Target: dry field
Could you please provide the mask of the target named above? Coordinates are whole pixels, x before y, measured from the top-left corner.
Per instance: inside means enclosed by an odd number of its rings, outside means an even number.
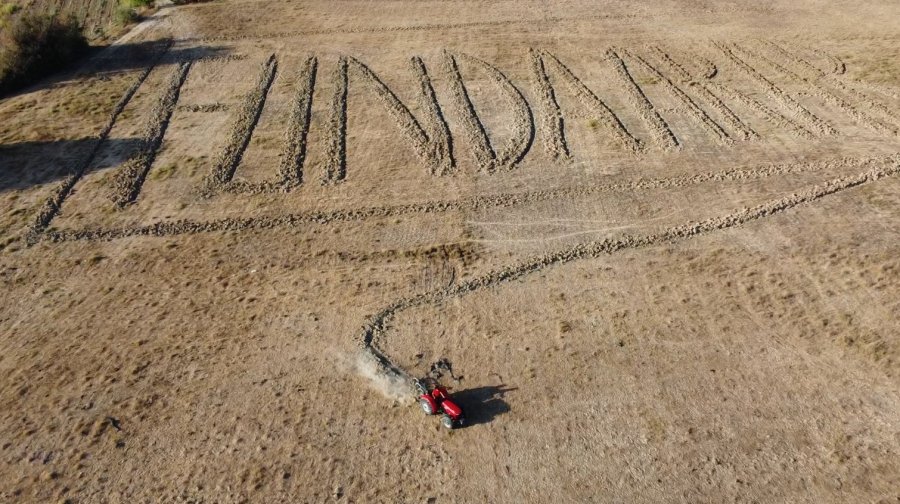
[[[0,502],[749,502],[898,504],[900,497],[900,3],[773,0],[762,2],[661,1],[309,1],[231,0],[164,9],[76,71],[0,102]],[[458,379],[446,379],[467,410],[471,426],[448,432],[411,405],[404,377],[421,375],[445,357]]]

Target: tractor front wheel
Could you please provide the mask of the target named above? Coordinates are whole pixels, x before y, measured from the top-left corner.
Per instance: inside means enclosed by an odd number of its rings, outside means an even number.
[[[434,410],[430,402],[426,399],[423,398],[419,400],[420,407],[426,415],[432,415],[434,414]]]
[[[452,419],[449,415],[445,414],[443,414],[441,420],[441,424],[448,429],[453,429],[454,425],[454,423]]]

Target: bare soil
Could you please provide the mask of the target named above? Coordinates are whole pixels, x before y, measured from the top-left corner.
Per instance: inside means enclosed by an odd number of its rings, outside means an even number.
[[[813,1],[709,2],[304,1],[234,0],[165,8],[72,73],[0,102],[0,283],[0,500],[7,502],[785,502],[900,503],[900,119],[899,4],[889,1],[831,5]],[[448,432],[413,406],[407,378],[424,375],[440,358],[449,360],[458,379],[444,378],[468,413],[468,426]]]

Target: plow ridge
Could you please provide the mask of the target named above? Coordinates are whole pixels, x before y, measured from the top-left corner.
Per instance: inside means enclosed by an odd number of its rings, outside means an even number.
[[[441,165],[447,159],[444,154],[449,150],[447,145],[436,145],[436,141],[445,140],[449,137],[441,139],[430,136],[409,109],[383,81],[367,66],[354,58],[348,58],[348,63],[355,72],[363,78],[366,83],[376,94],[404,135],[407,140],[411,143],[416,154],[428,167],[429,173],[436,173],[447,169]],[[420,81],[420,87],[426,101],[434,95],[423,63],[421,68],[414,68]],[[441,115],[439,106],[436,100],[426,104],[426,109],[431,114]],[[432,125],[440,120],[432,118]],[[440,132],[441,128],[433,128]]]
[[[593,111],[602,124],[613,134],[626,150],[636,153],[642,152],[644,148],[643,143],[629,132],[620,119],[607,104],[603,101],[592,91],[564,64],[555,55],[542,50],[538,52],[543,65],[547,61],[552,62],[558,70],[571,91],[578,99],[586,110]]]
[[[724,130],[721,126],[717,123],[701,108],[679,87],[660,71],[643,58],[629,52],[625,52],[629,57],[636,61],[650,73],[659,80],[671,95],[682,104],[689,115],[702,127],[716,139],[719,144],[724,145],[731,145],[735,142]]]
[[[900,117],[895,112],[884,105],[874,100],[865,93],[833,76],[826,76],[827,81],[847,94],[852,96],[871,110],[878,113],[889,122],[894,125],[894,130],[900,134]]]
[[[846,157],[814,162],[778,164],[751,168],[741,168],[674,177],[660,178],[640,178],[628,182],[579,186],[518,193],[506,193],[478,196],[456,200],[431,201],[393,206],[385,206],[291,214],[269,217],[229,218],[203,222],[184,220],[112,229],[85,229],[70,231],[54,231],[44,234],[50,242],[61,242],[81,240],[94,241],[107,241],[135,236],[165,236],[253,229],[258,230],[352,221],[417,214],[429,214],[456,211],[476,211],[492,208],[503,208],[562,198],[586,197],[607,192],[619,192],[658,189],[676,189],[711,182],[723,182],[747,180],[759,180],[774,176],[812,172],[836,168],[856,167],[871,163],[882,163],[900,159],[900,154],[859,159]]]
[[[758,41],[771,51],[794,64],[801,67],[809,74],[817,78],[823,77],[826,75],[824,71],[792,52],[786,49],[779,44],[769,40],[761,39]]]
[[[379,362],[386,373],[409,379],[411,375],[396,364],[379,348],[377,340],[385,337],[392,319],[400,312],[427,305],[435,305],[538,272],[582,259],[598,258],[622,251],[681,241],[750,223],[858,186],[900,173],[900,160],[895,156],[891,166],[869,170],[858,174],[833,179],[800,192],[759,205],[697,222],[688,223],[663,230],[657,233],[641,235],[628,235],[583,243],[491,272],[479,277],[457,284],[397,300],[370,317],[363,325],[359,339],[363,351],[367,352]]]
[[[453,155],[452,137],[446,119],[437,99],[433,86],[426,67],[421,58],[413,57],[410,62],[419,82],[420,92],[420,103],[427,112],[426,119],[426,124],[435,162],[431,167],[433,175],[445,175],[450,173],[456,165]]]
[[[802,76],[789,69],[766,55],[753,51],[747,48],[742,48],[745,53],[765,63],[778,72],[797,82],[806,84],[811,90],[812,94],[820,98],[828,104],[840,110],[858,123],[879,133],[890,134],[897,134],[896,130],[880,122],[822,86],[814,79]],[[766,44],[766,48],[778,47],[773,44]],[[782,52],[774,51],[781,55]]]
[[[462,126],[466,137],[470,145],[475,162],[479,169],[488,172],[493,171],[496,154],[491,144],[484,126],[479,117],[472,102],[462,76],[459,70],[457,60],[455,56],[445,50],[444,55],[444,62],[445,70],[448,75],[457,115],[462,119]]]
[[[191,65],[190,61],[180,64],[170,78],[167,86],[159,101],[151,112],[151,118],[145,126],[145,132],[138,152],[133,156],[119,169],[113,182],[114,186],[111,198],[114,204],[120,209],[135,201],[158,153],[179,97],[181,88],[187,78]]]
[[[673,150],[681,148],[679,141],[667,123],[660,115],[653,104],[646,95],[642,89],[634,79],[625,62],[614,49],[609,49],[606,54],[615,69],[620,81],[627,91],[626,95],[651,132],[655,143],[663,150]]]
[[[489,172],[498,169],[510,169],[520,162],[529,150],[533,142],[535,130],[533,116],[530,108],[521,91],[498,69],[492,65],[478,58],[464,54],[458,55],[471,64],[481,67],[489,76],[494,83],[501,91],[514,116],[514,135],[506,147],[499,152],[493,160]]]
[[[839,58],[818,48],[810,47],[808,50],[827,61],[831,64],[831,68],[829,74],[834,75],[843,75],[846,71],[846,64]]]
[[[299,76],[299,81],[291,109],[288,127],[285,132],[285,143],[279,168],[278,180],[281,186],[287,188],[300,185],[303,181],[303,168],[306,156],[308,134],[310,125],[311,111],[317,68],[317,61],[316,57],[310,57],[305,62]]]
[[[137,91],[146,80],[172,46],[171,39],[165,45],[161,51],[139,75],[135,81],[124,93],[115,106],[106,125],[96,137],[88,154],[71,173],[63,181],[44,203],[38,212],[35,221],[30,227],[26,236],[26,241],[29,245],[38,242],[41,234],[46,230],[50,223],[58,214],[65,200],[75,185],[82,177],[109,136],[118,119]]]
[[[815,135],[807,129],[798,123],[763,104],[757,100],[726,85],[714,82],[710,82],[706,85],[733,100],[741,103],[745,106],[760,113],[769,123],[776,127],[782,128],[791,132],[804,139],[814,139]]]
[[[744,141],[758,139],[759,135],[743,121],[725,102],[709,89],[704,79],[700,80],[694,79],[685,68],[668,53],[656,45],[651,48],[657,59],[677,75],[681,82],[687,83],[696,94],[721,116],[722,120]]]
[[[272,53],[263,65],[255,87],[247,95],[235,118],[228,141],[208,177],[203,193],[208,196],[231,181],[239,165],[261,115],[270,89],[276,75],[278,65],[276,57]]]
[[[764,45],[784,58],[802,67],[811,74],[813,79],[822,79],[847,95],[852,97],[870,111],[879,114],[886,120],[892,124],[894,128],[888,128],[896,132],[900,132],[900,119],[895,112],[872,98],[837,76],[846,72],[844,63],[832,56],[819,50],[814,50],[815,53],[833,62],[832,72],[826,72],[790,50],[785,48],[778,44],[771,41],[761,41]]]
[[[325,169],[325,174],[322,181],[323,185],[339,183],[346,178],[346,139],[347,117],[348,73],[348,60],[343,56],[339,61],[333,76],[334,89],[330,105],[331,110],[328,127]]]
[[[564,121],[561,108],[556,98],[554,90],[550,83],[542,58],[538,54],[532,47],[529,51],[529,57],[532,64],[534,83],[539,99],[541,118],[541,131],[546,151],[555,160],[567,160],[571,159],[564,133]]]
[[[809,111],[782,89],[773,83],[734,52],[736,50],[741,51],[736,45],[721,44],[714,44],[739,70],[762,87],[772,100],[793,113],[805,123],[819,134],[828,136],[837,134],[836,130],[829,124]]]

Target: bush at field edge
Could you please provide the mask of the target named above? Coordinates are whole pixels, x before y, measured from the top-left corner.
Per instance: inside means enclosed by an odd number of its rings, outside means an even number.
[[[27,85],[63,67],[89,48],[77,19],[73,18],[25,12],[15,16],[3,34],[3,39],[0,43],[0,95],[4,94]]]

